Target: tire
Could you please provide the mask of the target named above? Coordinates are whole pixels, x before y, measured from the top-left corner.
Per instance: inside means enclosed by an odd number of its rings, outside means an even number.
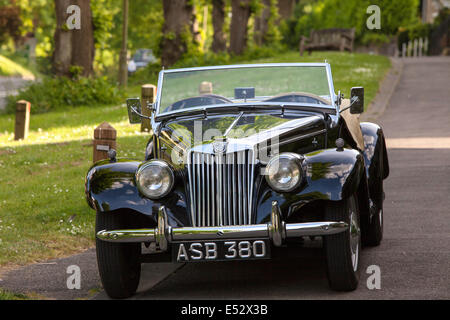
[[[109,297],[116,299],[123,299],[132,296],[136,291],[140,280],[141,266],[140,258],[141,254],[141,243],[112,243],[96,239],[97,264],[102,284],[105,291]],[[125,229],[130,227],[126,220],[128,215],[122,212],[106,213],[97,212],[96,219],[96,232],[103,230]]]
[[[379,246],[383,238],[383,200],[381,200],[379,204],[375,205],[375,213],[370,221],[368,216],[365,220],[366,227],[364,227],[363,238],[363,244],[366,246]]]
[[[379,246],[383,238],[383,224],[384,220],[383,215],[383,206],[384,198],[383,179],[382,175],[383,169],[383,158],[380,154],[379,164],[380,162],[379,172],[379,176],[376,185],[372,201],[374,202],[374,213],[371,220],[369,216],[366,216],[362,222],[363,235],[362,239],[363,245],[368,246]]]
[[[352,195],[347,199],[343,201],[334,203],[329,203],[325,210],[325,221],[343,221],[349,223],[350,227],[347,231],[332,235],[324,236],[324,247],[327,264],[327,275],[330,288],[337,291],[351,291],[356,289],[358,285],[360,276],[361,231],[360,231],[358,206],[356,196]]]

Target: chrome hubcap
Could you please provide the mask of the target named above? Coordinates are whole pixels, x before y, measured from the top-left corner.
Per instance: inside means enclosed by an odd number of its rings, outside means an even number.
[[[358,268],[359,253],[360,239],[360,235],[361,233],[358,218],[356,213],[351,210],[350,215],[350,227],[349,225],[350,231],[350,242],[351,256],[353,269],[355,272]]]

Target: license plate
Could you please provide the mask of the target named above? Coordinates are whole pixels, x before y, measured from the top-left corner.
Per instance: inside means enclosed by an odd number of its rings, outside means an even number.
[[[248,240],[225,240],[203,241],[181,242],[172,243],[172,257],[174,262],[198,262],[219,261],[242,260],[270,259],[270,243],[268,239],[259,240],[252,239]]]

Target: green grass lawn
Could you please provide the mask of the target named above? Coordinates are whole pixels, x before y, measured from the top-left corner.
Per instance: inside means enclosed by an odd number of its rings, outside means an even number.
[[[143,159],[147,135],[139,133],[140,125],[129,125],[125,105],[115,106],[82,107],[44,114],[32,115],[29,138],[25,141],[14,141],[14,115],[0,115],[0,266],[21,264],[68,255],[93,246],[95,212],[88,207],[84,195],[84,183],[85,175],[92,163],[92,140],[94,128],[104,121],[111,123],[118,130],[118,157],[126,157]],[[246,62],[249,63],[274,62],[322,62],[326,59],[331,63],[336,91],[340,90],[348,97],[351,86],[364,86],[367,104],[373,99],[378,89],[378,84],[390,66],[389,58],[374,55],[328,52],[314,53],[310,56],[301,57],[295,52],[289,52],[273,58]],[[134,97],[140,91],[137,86],[128,89]],[[155,79],[149,79],[148,83],[155,83]]]
[[[6,291],[0,288],[0,300],[28,300],[31,298],[26,295],[22,294],[17,294]]]
[[[33,73],[25,68],[19,64],[2,55],[0,55],[0,76],[18,76],[30,79],[34,77]]]

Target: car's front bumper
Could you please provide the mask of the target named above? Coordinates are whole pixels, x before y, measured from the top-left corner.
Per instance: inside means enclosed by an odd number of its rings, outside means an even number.
[[[158,228],[146,229],[114,230],[102,230],[97,233],[97,238],[104,241],[124,243],[155,242],[161,251],[166,251],[169,243],[182,241],[203,240],[213,240],[257,238],[269,238],[274,246],[281,246],[286,238],[292,238],[304,236],[323,236],[330,235],[346,231],[349,227],[347,223],[342,221],[337,222],[333,221],[302,223],[285,223],[281,220],[280,209],[277,202],[275,200],[272,204],[271,221],[266,224],[228,226],[208,227],[187,227],[173,228],[168,225],[165,207],[160,207],[158,214]]]

